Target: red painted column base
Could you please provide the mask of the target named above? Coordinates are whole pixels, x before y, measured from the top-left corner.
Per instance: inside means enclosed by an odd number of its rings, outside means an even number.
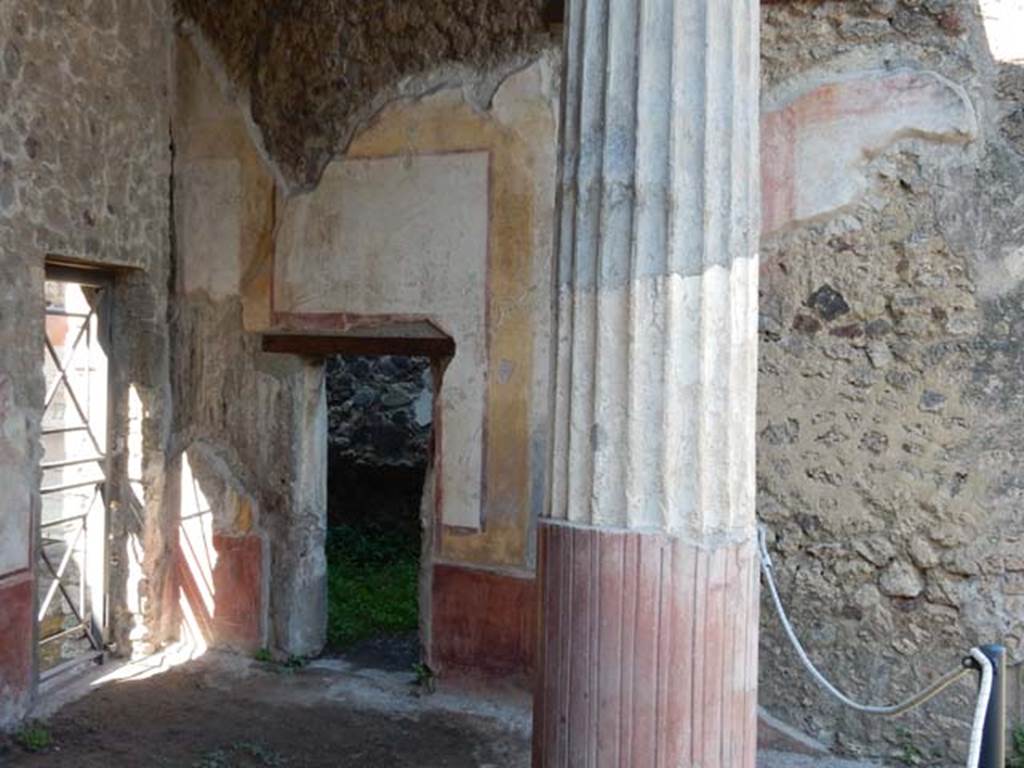
[[[572,766],[631,768],[753,768],[755,759],[757,726],[756,706],[759,581],[754,541],[703,548],[664,534],[621,532],[543,522],[539,528],[538,572],[541,615],[539,677],[535,692],[533,765],[537,768],[562,768]]]

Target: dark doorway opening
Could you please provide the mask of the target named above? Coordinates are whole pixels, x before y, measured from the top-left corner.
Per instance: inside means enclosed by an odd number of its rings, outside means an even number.
[[[424,529],[430,522],[423,519],[422,497],[431,454],[434,391],[431,361],[426,357],[386,356],[369,357],[336,355],[325,358],[325,371],[328,417],[328,491],[327,514],[328,612],[327,649],[358,665],[408,671],[421,661],[419,596]]]

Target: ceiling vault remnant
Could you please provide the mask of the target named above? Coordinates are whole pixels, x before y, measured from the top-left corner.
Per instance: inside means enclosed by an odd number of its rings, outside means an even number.
[[[436,0],[336,3],[328,0],[282,3],[271,0],[231,0],[214,4],[203,0],[176,0],[180,16],[195,23],[210,46],[216,51],[231,82],[247,95],[253,119],[262,134],[264,146],[289,188],[306,189],[315,186],[326,163],[345,148],[359,127],[389,100],[479,78],[482,71],[515,71],[526,64],[522,54],[537,53],[549,39],[544,20],[558,18],[558,4],[543,0],[468,0],[458,3]],[[432,75],[417,85],[418,76]]]

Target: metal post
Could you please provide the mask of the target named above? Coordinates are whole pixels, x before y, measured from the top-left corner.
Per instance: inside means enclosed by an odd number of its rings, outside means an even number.
[[[1005,708],[1006,692],[1006,651],[1005,646],[994,644],[979,647],[991,663],[993,668],[993,678],[992,689],[985,720],[979,764],[979,768],[1005,768],[1006,724]]]

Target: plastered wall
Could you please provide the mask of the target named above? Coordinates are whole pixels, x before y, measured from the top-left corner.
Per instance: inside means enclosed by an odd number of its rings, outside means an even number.
[[[550,60],[544,59],[506,81],[496,92],[490,112],[480,113],[465,103],[459,90],[449,90],[414,103],[388,108],[351,146],[345,159],[330,165],[318,190],[282,205],[275,260],[274,309],[283,323],[300,324],[333,315],[346,324],[398,318],[427,320],[455,340],[456,353],[445,369],[438,400],[440,430],[437,463],[439,520],[453,530],[448,546],[458,553],[474,539],[489,539],[476,556],[486,563],[524,565],[529,514],[540,502],[529,479],[544,471],[543,432],[549,298],[547,272],[552,224],[542,212],[553,209],[554,96]]]
[[[770,526],[780,581],[802,635],[841,683],[869,699],[894,698],[949,666],[972,643],[1001,638],[1020,654],[1018,466],[1016,428],[1019,227],[1020,65],[992,58],[980,7],[967,0],[930,3],[881,1],[766,4],[763,16],[763,169],[765,230],[762,249],[758,513]],[[456,440],[465,493],[450,495],[441,455],[432,604],[435,649],[451,668],[500,648],[508,667],[529,668],[530,617],[511,608],[532,602],[531,523],[544,499],[544,393],[548,264],[536,254],[549,253],[554,114],[550,64],[537,64],[504,81],[487,110],[455,88],[386,108],[327,169],[325,183],[304,197],[274,195],[253,150],[236,151],[253,136],[236,110],[229,131],[209,113],[210,164],[193,172],[243,225],[217,238],[240,251],[238,260],[196,259],[195,295],[230,296],[236,280],[246,329],[348,329],[374,315],[432,321],[471,353],[475,366],[448,368],[450,389],[483,410],[479,441]],[[850,752],[890,756],[913,747],[937,762],[958,760],[970,690],[958,690],[903,730],[853,715],[830,704],[801,676],[767,608],[763,617],[761,703],[830,746]],[[498,630],[472,621],[460,594],[484,594],[510,616]],[[480,189],[487,155],[488,203],[454,194],[416,207],[415,185],[429,191]],[[396,186],[389,211],[369,183],[371,166]],[[422,242],[423,259],[414,268],[403,252]],[[474,436],[480,410],[456,409],[465,417]],[[458,224],[443,233],[429,228],[437,219]],[[487,277],[484,298],[469,273]],[[480,241],[485,208],[487,253]],[[469,638],[445,646],[441,637]]]
[[[328,165],[318,186],[309,193],[290,194],[275,185],[259,150],[259,137],[219,76],[216,61],[197,36],[179,39],[177,59],[175,211],[179,250],[180,340],[176,355],[175,443],[183,449],[200,437],[251,472],[251,492],[261,510],[249,535],[269,536],[269,643],[288,652],[312,652],[323,638],[323,604],[307,597],[323,590],[323,456],[302,454],[326,446],[325,405],[308,387],[321,372],[318,361],[258,352],[260,333],[310,332],[327,334],[429,327],[454,339],[455,356],[438,364],[442,382],[435,403],[434,463],[425,506],[433,563],[496,569],[518,584],[532,569],[532,523],[543,503],[547,453],[548,337],[557,83],[553,56],[546,55],[499,82],[486,110],[473,105],[460,88],[444,89],[418,99],[399,100],[381,111],[339,158]],[[517,637],[512,657],[526,655],[533,640]]]

